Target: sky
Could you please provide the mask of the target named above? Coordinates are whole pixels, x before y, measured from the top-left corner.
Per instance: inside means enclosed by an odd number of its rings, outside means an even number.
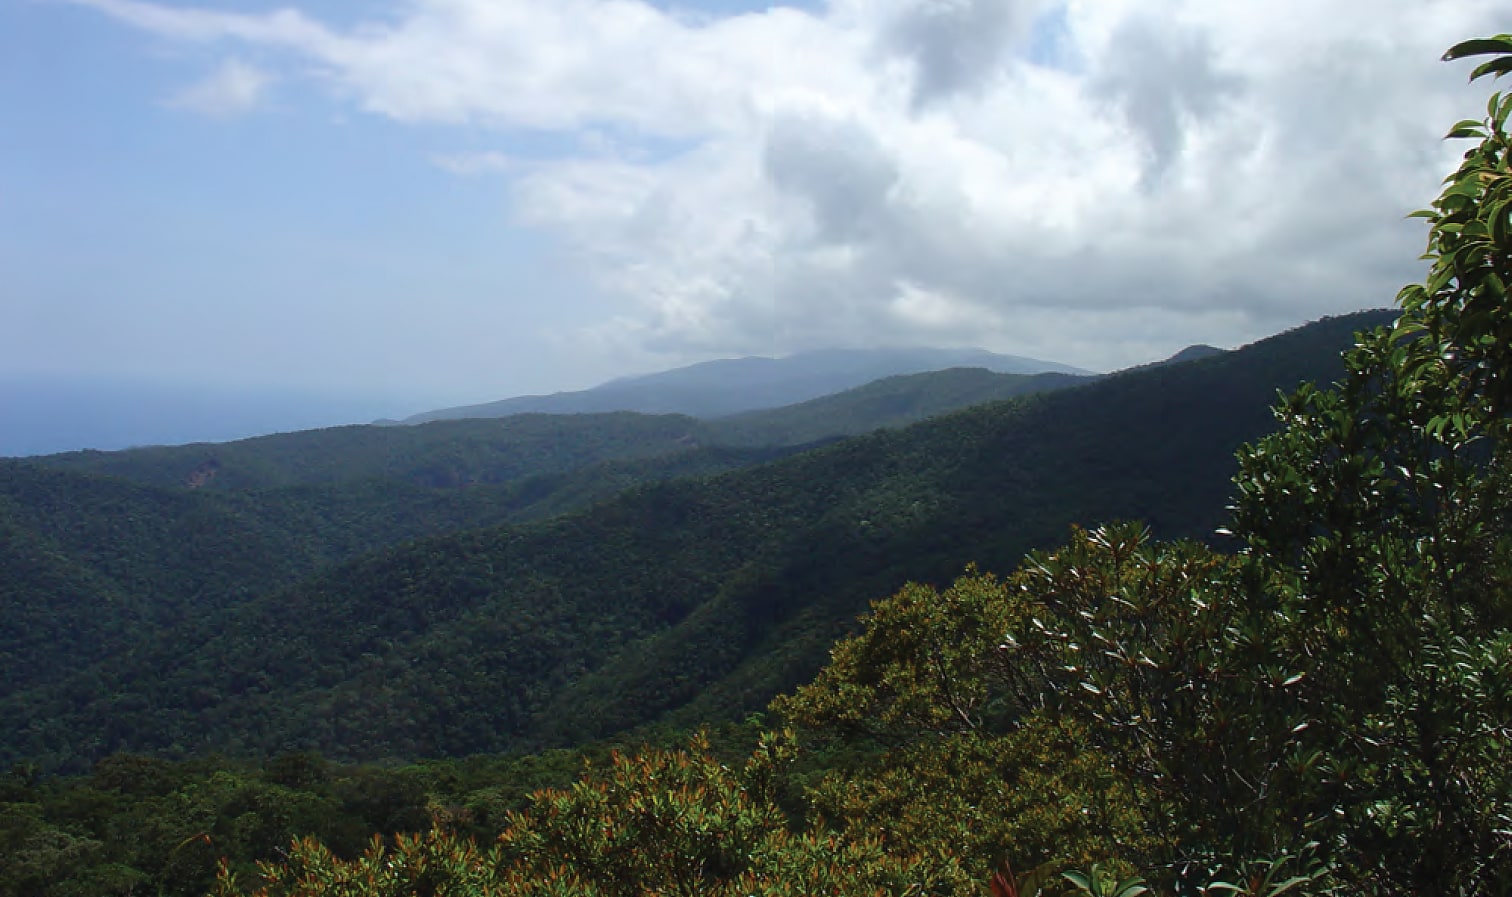
[[[1400,285],[1421,278],[1425,227],[1405,214],[1427,204],[1463,149],[1441,139],[1453,122],[1483,113],[1487,84],[1467,85],[1470,64],[1438,61],[1451,43],[1509,29],[1509,0],[831,0],[782,5],[731,0],[363,0],[201,0],[0,0],[0,377],[157,383],[384,399],[399,413],[567,389],[708,359],[839,346],[974,346],[1106,371],[1166,356],[1193,342],[1235,346],[1326,315],[1389,305]]]

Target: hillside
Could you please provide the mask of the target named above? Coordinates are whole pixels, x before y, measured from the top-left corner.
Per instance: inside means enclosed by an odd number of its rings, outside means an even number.
[[[615,413],[598,415],[519,415],[505,419],[449,421],[414,427],[349,426],[272,435],[225,443],[143,448],[118,452],[79,452],[28,459],[30,463],[69,470],[114,476],[150,485],[228,490],[261,489],[379,479],[436,487],[503,483],[529,476],[562,473],[605,461],[648,458],[712,442],[711,434],[701,422],[682,416]]]
[[[0,643],[7,692],[36,688],[74,671],[85,660],[131,649],[191,614],[212,619],[248,597],[284,587],[329,565],[418,537],[542,519],[578,509],[637,485],[683,476],[707,476],[792,454],[790,444],[823,440],[900,421],[898,402],[916,416],[1024,388],[1016,376],[956,371],[907,378],[885,389],[890,401],[878,406],[869,387],[823,400],[819,418],[804,406],[760,412],[729,424],[668,415],[524,415],[502,420],[460,420],[403,428],[354,426],[268,436],[228,443],[69,453],[0,464],[0,523],[7,536],[0,548],[0,600],[12,621]],[[965,392],[938,385],[964,373],[984,381]],[[1059,383],[1028,378],[1047,389]]]
[[[1209,536],[1222,520],[1235,448],[1271,428],[1270,402],[1302,380],[1332,380],[1353,331],[1387,320],[1374,313],[1327,320],[1221,356],[1111,376],[1086,386],[975,408],[899,430],[884,431],[728,474],[641,486],[585,511],[524,527],[481,529],[397,545],[214,614],[191,616],[130,651],[107,656],[65,680],[5,695],[0,713],[28,723],[8,734],[2,753],[67,764],[114,750],[259,753],[308,748],[351,759],[451,755],[578,741],[661,719],[684,721],[725,718],[760,707],[770,696],[810,677],[866,604],[908,580],[944,581],[970,562],[1007,570],[1028,549],[1059,541],[1072,523],[1137,516],[1165,535]],[[136,682],[132,693],[101,689],[104,682]]]
[[[677,451],[651,458],[602,462],[563,472],[539,474],[508,483],[444,490],[401,481],[374,479],[231,493],[156,486],[0,460],[0,607],[9,624],[0,631],[0,677],[9,692],[33,687],[76,669],[83,661],[126,651],[193,616],[210,620],[253,595],[274,591],[347,559],[420,537],[542,519],[578,509],[642,483],[725,472],[791,454],[790,449],[712,447]]]
[[[652,462],[711,447],[792,447],[909,423],[974,404],[1078,384],[1085,378],[1064,374],[1019,375],[994,373],[983,369],[953,369],[891,378],[804,403],[705,421],[683,415],[612,412],[593,414],[520,414],[505,418],[441,420],[411,427],[351,426],[278,434],[225,443],[146,447],[113,452],[87,451],[28,458],[25,463],[49,468],[124,478],[145,485],[224,492],[383,481],[399,485],[444,489],[506,483],[533,477],[558,477],[608,462]]]
[[[862,435],[878,429],[903,426],[944,413],[984,403],[1074,386],[1091,381],[1089,377],[1063,373],[1019,374],[1001,373],[982,368],[953,368],[947,370],[889,377],[840,393],[784,407],[747,412],[708,421],[709,430],[721,443],[761,445],[796,445],[844,436]]]

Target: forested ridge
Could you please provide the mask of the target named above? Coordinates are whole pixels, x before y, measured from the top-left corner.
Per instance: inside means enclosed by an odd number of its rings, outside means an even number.
[[[88,508],[123,517],[134,543],[175,546],[167,512],[243,529],[225,578],[282,538],[250,513],[257,491],[219,498],[13,465],[0,518],[37,588],[98,589],[147,640],[5,698],[0,715],[28,720],[5,747],[18,762],[0,784],[0,894],[212,893],[217,897],[336,895],[1057,895],[1222,894],[1507,895],[1512,887],[1512,492],[1512,317],[1505,308],[1512,261],[1512,97],[1493,94],[1484,119],[1459,122],[1448,136],[1473,142],[1427,219],[1429,277],[1399,292],[1397,312],[1330,320],[1210,359],[1127,372],[1079,387],[975,408],[702,477],[650,481],[561,516],[405,540],[227,600],[217,613],[153,620],[144,591],[185,582],[101,550]],[[1512,34],[1458,44],[1447,57],[1485,57],[1472,78],[1512,72]],[[57,496],[103,483],[82,517],[69,517]],[[23,648],[47,644],[50,621],[34,612]],[[44,770],[92,760],[90,775],[63,779]],[[121,748],[187,756],[179,761],[100,752]],[[382,767],[335,765],[321,755],[386,761]],[[114,726],[113,744],[82,741]]]
[[[463,418],[502,418],[526,413],[575,414],[620,410],[685,414],[703,418],[716,418],[784,407],[846,392],[881,379],[952,368],[981,368],[1011,376],[1048,372],[1086,376],[1089,372],[1052,362],[971,349],[878,347],[874,348],[838,348],[801,351],[781,358],[747,357],[712,360],[649,375],[615,379],[588,390],[512,398],[484,404],[431,411],[405,418],[404,424]]]
[[[23,721],[0,744],[7,756],[67,769],[124,749],[182,756],[213,750],[248,756],[314,749],[343,760],[408,759],[575,744],[669,717],[685,724],[739,717],[812,676],[867,602],[909,580],[942,581],[972,561],[1005,567],[1030,548],[1052,544],[1076,520],[1137,515],[1168,534],[1208,537],[1220,522],[1235,447],[1271,426],[1268,404],[1277,390],[1338,374],[1337,352],[1378,315],[1330,320],[1212,359],[1109,377],[1076,389],[980,407],[722,474],[638,485],[595,506],[525,526],[506,526],[521,494],[592,488],[606,468],[682,466],[716,454],[754,461],[751,450],[705,448],[460,491],[381,481],[212,493],[156,488],[23,465],[8,467],[11,501],[35,516],[37,535],[129,597],[125,603],[81,587],[76,601],[40,600],[18,579],[8,585],[14,605],[34,610],[16,636],[38,646],[63,638],[77,647],[66,662],[18,666],[0,712]],[[602,495],[624,488],[610,477]],[[133,601],[156,616],[132,615]]]
[[[1096,513],[1155,514],[1171,532],[1207,537],[1220,520],[1233,447],[1271,426],[1267,403],[1278,389],[1338,373],[1337,353],[1355,330],[1386,319],[1377,313],[1324,322],[1188,367],[1154,368],[1053,396],[981,407],[919,425],[811,449],[694,447],[461,489],[388,477],[255,488],[188,489],[52,468],[51,461],[1,464],[8,577],[6,718],[25,722],[8,730],[15,881],[54,882],[58,893],[124,893],[147,882],[186,895],[209,887],[215,856],[268,857],[295,834],[317,834],[345,854],[359,849],[369,831],[415,830],[441,802],[468,817],[462,829],[481,838],[535,786],[570,784],[578,755],[560,754],[550,774],[519,774],[526,760],[502,761],[470,779],[333,764],[319,757],[396,761],[567,745],[637,729],[634,739],[720,719],[737,719],[811,677],[866,603],[911,578],[943,582],[972,560],[1008,565],[1022,550],[1061,539],[1066,524]],[[297,755],[321,772],[297,788],[280,777]],[[86,779],[35,778],[44,769],[75,769],[101,762]],[[948,383],[982,383],[979,374],[946,371]],[[137,759],[122,750],[185,758],[175,763]],[[120,826],[144,826],[161,834],[132,840]],[[862,395],[896,395],[900,384],[883,382]],[[1163,422],[1135,439],[1131,427],[1144,418]],[[541,522],[497,529],[498,522],[524,518]],[[812,418],[802,406],[777,418]]]
[[[680,415],[644,415],[625,412],[593,415],[523,415],[504,419],[449,421],[413,426],[350,426],[257,437],[230,443],[141,448],[116,452],[85,451],[31,459],[30,464],[115,476],[146,484],[171,487],[193,485],[216,491],[262,489],[380,479],[429,486],[457,486],[506,482],[528,476],[562,473],[603,461],[646,458],[714,441],[698,420]]]
[[[58,469],[120,477],[148,485],[234,491],[378,481],[427,487],[474,486],[569,474],[599,463],[652,461],[700,449],[795,447],[907,424],[972,405],[1076,385],[1093,378],[1059,373],[1029,375],[996,373],[983,369],[951,369],[891,377],[853,389],[794,405],[705,420],[682,415],[621,412],[566,414],[527,413],[501,418],[442,420],[413,425],[349,426],[257,437],[228,443],[146,447],[114,452],[80,451],[28,459],[27,463]]]

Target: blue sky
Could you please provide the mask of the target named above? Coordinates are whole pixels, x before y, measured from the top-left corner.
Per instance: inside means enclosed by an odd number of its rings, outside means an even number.
[[[1476,114],[1485,91],[1436,58],[1454,40],[1505,29],[1504,5],[1486,0],[1069,0],[847,0],[780,7],[724,0],[653,6],[633,0],[407,0],[403,3],[93,0],[0,0],[0,379],[42,376],[285,391],[390,402],[398,412],[570,388],[705,359],[840,345],[972,345],[1105,370],[1150,360],[1195,342],[1235,345],[1319,316],[1389,303],[1398,285],[1417,276],[1423,230],[1401,216],[1426,202],[1457,152],[1437,139],[1453,120]]]
[[[594,301],[539,234],[508,231],[506,185],[459,178],[427,161],[438,148],[470,148],[477,136],[405,125],[347,110],[321,94],[280,93],[254,114],[207,114],[175,105],[173,98],[218,65],[215,52],[164,46],[88,9],[37,3],[0,6],[0,106],[9,111],[0,150],[0,270],[6,271],[5,371],[306,388],[316,392],[396,395],[419,401],[555,386],[552,376],[538,374],[553,360],[509,334],[564,323],[531,297],[559,290]]]

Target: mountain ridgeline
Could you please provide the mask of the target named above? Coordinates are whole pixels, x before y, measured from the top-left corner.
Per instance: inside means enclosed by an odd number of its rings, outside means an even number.
[[[412,416],[402,423],[414,424],[443,419],[502,417],[524,413],[595,413],[613,411],[685,414],[700,417],[717,417],[795,404],[853,389],[879,379],[956,368],[978,368],[998,373],[1029,375],[1048,372],[1086,377],[1090,372],[1053,362],[970,349],[899,348],[862,350],[833,349],[800,353],[780,359],[757,357],[715,360],[655,374],[615,380],[587,390],[542,396],[524,396],[481,405],[440,410]]]
[[[963,407],[1090,382],[1091,377],[1064,373],[1012,374],[977,368],[957,368],[884,378],[847,391],[791,405],[704,420],[684,415],[618,412],[550,414],[536,411],[503,417],[447,419],[409,427],[351,426],[269,435],[229,443],[150,447],[113,452],[81,451],[27,459],[31,465],[125,478],[142,484],[226,492],[381,481],[425,487],[474,487],[569,474],[609,462],[653,462],[714,448],[712,457],[727,457],[729,449],[796,447],[908,424]]]
[[[682,725],[738,717],[813,676],[868,603],[910,581],[944,582],[970,564],[1010,570],[1026,551],[1058,543],[1071,525],[1128,517],[1148,521],[1159,535],[1211,538],[1223,521],[1236,448],[1270,430],[1276,391],[1334,379],[1353,333],[1387,321],[1383,311],[1330,319],[1231,352],[1094,379],[956,371],[901,377],[797,406],[718,420],[622,414],[443,421],[420,426],[339,428],[228,444],[67,455],[0,464],[0,608],[11,622],[0,645],[0,715],[19,722],[0,734],[0,759],[70,770],[121,750],[183,756],[215,751],[255,757],[303,749],[354,760],[452,756],[573,744],[655,723]]]

